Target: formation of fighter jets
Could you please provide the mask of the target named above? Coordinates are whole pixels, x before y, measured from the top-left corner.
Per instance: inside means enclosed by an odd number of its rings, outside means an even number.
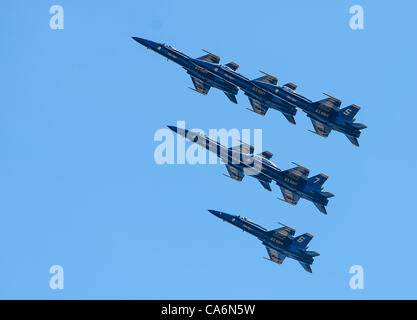
[[[248,97],[254,113],[264,116],[270,108],[280,111],[290,123],[296,124],[294,117],[299,107],[311,120],[314,128],[312,132],[322,137],[328,137],[332,129],[345,135],[353,145],[359,146],[358,140],[362,129],[368,128],[365,124],[355,122],[355,116],[361,108],[354,104],[341,108],[341,100],[326,94],[327,98],[314,102],[296,92],[297,86],[291,82],[279,87],[277,78],[266,73],[262,77],[252,80],[247,78],[236,71],[239,66],[233,62],[223,65],[219,65],[220,57],[206,51],[206,55],[193,59],[182,52],[170,46],[137,37],[132,38],[144,46],[181,65],[191,77],[197,92],[206,95],[212,86],[220,90],[233,102],[237,103],[236,97],[239,87]]]
[[[296,124],[294,116],[299,108],[311,119],[314,129],[313,133],[326,138],[332,130],[344,133],[352,144],[359,147],[358,138],[366,125],[355,122],[355,116],[360,108],[353,104],[341,109],[341,101],[329,95],[325,99],[314,102],[296,92],[297,86],[291,82],[280,86],[276,77],[263,72],[263,76],[252,81],[236,71],[239,67],[234,61],[221,66],[219,57],[207,51],[205,55],[195,59],[168,45],[136,37],[132,37],[135,41],[182,66],[191,77],[194,85],[193,90],[204,95],[213,87],[223,91],[230,101],[237,103],[236,96],[240,88],[249,99],[252,109],[248,109],[263,116],[270,108],[280,111],[290,123]],[[239,145],[229,148],[201,133],[173,126],[167,126],[173,131],[187,139],[216,154],[226,166],[230,178],[240,182],[247,175],[257,179],[265,190],[271,191],[271,183],[275,182],[281,189],[284,201],[295,206],[301,197],[311,202],[324,214],[328,214],[325,208],[333,194],[329,192],[323,191],[323,185],[329,176],[322,173],[309,178],[309,169],[295,163],[293,168],[286,170],[281,170],[270,160],[273,156],[272,152],[266,151],[254,155],[254,147],[243,142]],[[269,256],[268,260],[280,264],[288,257],[297,260],[305,270],[311,273],[311,265],[318,253],[314,251],[307,251],[307,245],[314,236],[307,233],[294,238],[295,230],[287,226],[269,231],[245,218],[213,210],[208,211],[214,215],[257,237],[266,247]]]
[[[299,199],[303,198],[314,203],[323,214],[327,214],[325,207],[328,203],[328,199],[334,196],[331,192],[322,192],[322,186],[328,177],[322,173],[312,177],[308,178],[309,170],[297,164],[294,168],[282,171],[270,160],[273,155],[270,151],[265,151],[259,154],[254,154],[254,147],[243,142],[241,145],[229,148],[208,137],[203,134],[174,126],[167,126],[174,132],[216,154],[226,166],[230,178],[240,181],[247,175],[256,178],[266,190],[271,191],[270,183],[273,181],[280,187],[284,197],[283,201],[291,204],[296,205]]]

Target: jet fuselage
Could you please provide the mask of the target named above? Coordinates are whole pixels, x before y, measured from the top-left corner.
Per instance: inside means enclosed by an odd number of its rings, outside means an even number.
[[[264,228],[258,225],[250,220],[243,217],[232,215],[226,213],[213,210],[209,210],[209,212],[221,219],[247,232],[256,237],[266,246],[276,250],[288,257],[296,260],[304,262],[308,264],[312,264],[314,260],[311,256],[309,256],[302,251],[292,246],[293,238],[289,236],[276,236],[272,235]]]
[[[275,181],[276,184],[297,194],[301,197],[308,200],[319,203],[325,206],[328,204],[328,199],[317,192],[306,189],[307,180],[298,177],[294,177],[286,171],[282,171],[271,161],[259,155],[240,152],[239,149],[232,148],[228,148],[220,143],[203,134],[185,129],[172,126],[167,126],[173,131],[191,141],[214,153],[226,164],[234,167],[243,170],[245,174],[267,182]]]
[[[190,75],[200,79],[205,82],[211,86],[223,91],[236,95],[238,92],[238,88],[219,77],[216,76],[209,72],[204,68],[200,66],[195,63],[199,59],[194,59],[190,57],[182,52],[170,46],[141,38],[133,37],[134,40],[151,50],[176,63],[183,67]]]
[[[309,118],[319,121],[327,125],[334,130],[353,136],[357,138],[361,135],[359,130],[341,119],[339,115],[339,109],[331,108],[327,110],[320,108],[313,102],[287,87],[275,85],[254,80],[258,86],[278,97],[282,100],[291,105],[299,108],[306,113]]]
[[[261,87],[256,81],[252,81],[242,75],[227,67],[219,65],[204,61],[199,61],[195,63],[213,74],[222,78],[234,85],[238,87],[249,97],[260,101],[269,107],[280,111],[293,116],[296,114],[296,108],[282,100],[282,99]]]

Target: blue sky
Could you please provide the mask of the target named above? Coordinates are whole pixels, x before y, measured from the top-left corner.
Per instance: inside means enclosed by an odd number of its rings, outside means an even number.
[[[414,144],[416,109],[414,94],[417,52],[414,37],[416,4],[410,1],[260,1],[180,1],[124,1],[120,4],[100,1],[59,1],[2,1],[0,5],[0,86],[0,143],[2,150],[0,161],[0,298],[7,299],[336,299],[415,298],[417,257],[414,237],[417,220],[415,207],[416,153]],[[330,176],[324,187],[337,196],[330,201],[327,216],[321,215],[311,203],[301,200],[295,208],[278,200],[281,195],[277,185],[268,193],[254,179],[246,178],[240,183],[224,178],[225,168],[220,165],[156,165],[153,156],[158,143],[153,140],[154,131],[184,119],[188,128],[259,128],[263,129],[263,147],[275,154],[273,160],[281,169],[289,169],[293,160],[309,168],[312,174],[323,172]],[[343,135],[333,132],[326,140],[310,133],[311,124],[302,112],[297,112],[297,126],[290,125],[278,112],[271,111],[263,118],[246,110],[249,103],[241,92],[238,96],[239,105],[231,104],[222,93],[213,89],[205,97],[189,90],[191,80],[180,67],[134,42],[131,35],[171,44],[193,57],[202,55],[200,49],[206,49],[221,56],[223,62],[236,61],[245,76],[256,78],[261,69],[278,77],[280,83],[295,82],[299,92],[313,100],[320,100],[325,92],[340,98],[345,106],[353,103],[363,107],[356,118],[369,126],[360,138],[361,147],[355,149]],[[208,214],[207,209],[215,209],[248,217],[267,228],[276,228],[279,221],[315,236],[309,247],[321,253],[313,265],[313,274],[306,273],[296,261],[287,259],[281,267],[262,259],[266,251],[259,241]],[[349,7],[356,3],[365,9],[365,30],[355,31],[349,28]],[[362,264],[365,274],[365,290],[352,290],[349,286],[349,267]],[[64,6],[65,30],[51,30],[49,8],[55,4]],[[49,268],[57,264],[64,267],[64,290],[51,290]]]

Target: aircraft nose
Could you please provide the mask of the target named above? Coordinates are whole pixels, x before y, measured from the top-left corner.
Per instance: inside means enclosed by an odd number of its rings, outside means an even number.
[[[137,37],[132,37],[132,39],[146,47],[154,47],[155,45],[156,44],[152,41],[145,39]]]
[[[208,210],[209,212],[218,217],[221,217],[222,215],[222,213],[218,211],[214,210]]]
[[[177,127],[168,125],[168,128],[173,131],[176,132],[177,132],[178,128]]]
[[[167,127],[171,130],[178,134],[182,135],[182,136],[186,137],[189,131],[189,130],[181,128],[175,127],[177,126],[172,126],[168,125]]]

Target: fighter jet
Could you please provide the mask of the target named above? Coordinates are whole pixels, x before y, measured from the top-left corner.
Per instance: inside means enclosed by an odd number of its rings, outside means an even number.
[[[236,96],[238,89],[235,85],[229,83],[221,78],[210,73],[195,62],[204,61],[215,63],[219,63],[220,58],[216,55],[204,50],[206,54],[196,59],[191,58],[182,52],[168,45],[136,37],[131,37],[136,41],[149,49],[150,49],[183,67],[191,77],[195,88],[189,88],[206,96],[212,86],[224,92],[227,97],[234,103],[237,103]],[[227,65],[231,68],[236,70],[239,66],[232,62]]]
[[[291,169],[282,171],[270,160],[273,155],[270,151],[265,151],[259,154],[254,154],[254,147],[242,141],[240,145],[228,148],[220,143],[198,132],[172,126],[167,126],[173,131],[191,141],[216,154],[226,166],[229,175],[226,176],[240,182],[246,174],[257,179],[266,190],[271,191],[270,182],[275,181],[280,187],[285,199],[279,199],[285,202],[296,205],[300,198],[304,198],[314,203],[317,208],[324,214],[327,214],[325,207],[328,203],[328,199],[334,196],[331,192],[322,192],[323,186],[328,177],[322,173],[308,179],[309,170],[295,163],[296,167]]]
[[[287,256],[288,257],[298,261],[307,272],[312,273],[311,266],[314,261],[314,257],[321,255],[314,251],[307,251],[308,247],[307,246],[313,237],[312,235],[308,233],[295,237],[294,237],[296,230],[284,225],[282,227],[269,231],[246,218],[225,213],[214,210],[207,210],[217,217],[257,237],[265,246],[269,256],[268,260],[281,265]]]
[[[287,102],[276,95],[272,92],[264,88],[263,85],[265,83],[276,86],[278,79],[266,73],[262,77],[252,80],[251,80],[236,72],[236,69],[231,67],[230,65],[219,65],[218,62],[200,60],[195,62],[196,64],[212,73],[214,75],[222,78],[232,84],[240,88],[249,99],[252,109],[247,109],[260,115],[264,116],[269,108],[275,109],[281,112],[290,123],[294,124],[296,123],[294,117],[297,111],[296,106]]]
[[[332,129],[340,132],[346,135],[350,142],[356,146],[359,146],[358,140],[362,130],[368,127],[361,123],[355,123],[355,116],[360,109],[357,105],[353,104],[341,109],[341,101],[338,99],[326,94],[327,98],[314,102],[304,97],[296,92],[297,85],[290,83],[280,86],[276,83],[272,83],[265,81],[261,81],[257,84],[264,90],[275,95],[287,103],[303,110],[311,120],[315,131],[308,130],[322,137],[328,137]]]

